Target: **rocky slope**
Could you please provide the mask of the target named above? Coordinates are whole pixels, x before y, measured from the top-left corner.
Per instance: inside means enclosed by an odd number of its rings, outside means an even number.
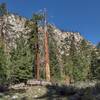
[[[20,35],[24,35],[22,36],[27,37],[27,33],[29,32],[29,29],[26,29],[25,26],[26,18],[16,15],[12,14],[7,14],[9,15],[5,15],[1,17],[0,18],[0,35],[4,40],[5,43],[8,50],[11,48],[16,46],[15,43],[16,37],[17,39]]]
[[[0,37],[2,32],[4,34],[4,38],[9,45],[9,46],[13,45],[15,38],[18,38],[22,33],[25,37],[29,32],[30,30],[26,28],[25,27],[25,22],[28,20],[25,18],[17,15],[11,14],[1,17],[0,18]],[[74,42],[75,40],[76,45],[80,43],[84,38],[81,36],[79,32],[63,32],[59,29],[52,25],[49,25],[48,29],[50,30],[50,36],[54,36],[53,37],[57,44],[58,48],[62,49],[61,45],[62,46],[63,44],[63,46],[67,45],[65,43],[65,41],[67,41],[68,39],[67,49],[71,48],[68,46],[68,43],[70,46],[72,39],[73,41],[73,36],[74,38]],[[42,28],[41,30],[40,28],[40,33],[41,31],[43,32]],[[60,52],[63,53],[63,51]],[[41,34],[40,36],[42,36]]]

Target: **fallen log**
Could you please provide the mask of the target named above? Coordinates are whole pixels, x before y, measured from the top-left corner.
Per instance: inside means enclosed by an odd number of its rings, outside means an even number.
[[[52,85],[52,83],[47,81],[42,81],[44,80],[40,81],[42,80],[28,80],[27,83],[27,85],[31,86],[42,85],[43,86],[48,85]]]

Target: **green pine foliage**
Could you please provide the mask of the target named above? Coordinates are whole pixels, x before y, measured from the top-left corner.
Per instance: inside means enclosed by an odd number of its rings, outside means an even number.
[[[56,53],[57,52],[57,48],[55,46],[52,42],[49,42],[49,48],[50,62],[50,66],[51,74],[50,72],[51,76],[51,79],[54,80],[59,80],[61,78],[60,75],[60,69],[59,64]]]
[[[11,59],[10,57],[11,61],[11,71],[12,69],[11,75],[11,79],[14,83],[19,82],[24,82],[29,79],[33,77],[32,72],[33,60],[33,56],[29,47],[29,43],[28,45],[26,41],[22,36],[20,38],[16,40],[16,44],[17,44],[16,48],[13,48],[11,52]]]
[[[7,56],[5,52],[4,47],[2,43],[0,43],[0,85],[1,85],[7,84],[8,76],[8,72],[9,74],[8,70],[7,57]]]
[[[0,84],[4,83],[2,82],[6,80],[6,66],[5,57],[4,50],[1,46],[0,49]]]
[[[71,41],[69,53],[70,54],[66,56],[66,54],[63,54],[63,57],[62,57],[64,61],[64,67],[65,75],[68,76],[66,75],[71,76],[69,77],[75,80],[73,81],[83,81],[89,78],[90,73],[91,59],[91,46],[87,44],[87,42],[85,40],[81,41],[80,46],[81,47],[77,49],[76,45],[75,47],[74,37],[73,36],[73,41]]]
[[[91,54],[92,58],[91,56],[91,68],[92,78],[95,79],[99,79],[100,81],[100,43],[98,43],[97,48],[98,49],[93,50]]]

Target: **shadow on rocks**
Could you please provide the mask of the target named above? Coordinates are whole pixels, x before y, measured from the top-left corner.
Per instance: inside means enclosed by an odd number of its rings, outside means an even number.
[[[83,88],[81,88],[79,89],[74,86],[70,86],[62,85],[58,86],[60,85],[48,85],[46,86],[47,90],[46,94],[43,95],[39,97],[35,98],[36,99],[51,100],[100,100],[100,83],[98,83],[94,86]]]

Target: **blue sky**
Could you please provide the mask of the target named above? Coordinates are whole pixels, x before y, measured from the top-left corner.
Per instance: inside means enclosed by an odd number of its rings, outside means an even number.
[[[30,18],[33,12],[37,12],[38,11],[45,8],[47,9],[49,18],[48,18],[50,22],[54,24],[61,29],[67,30],[70,31],[77,31],[81,33],[84,37],[93,43],[96,44],[100,41],[100,0],[0,0],[0,3],[5,2],[7,3],[8,8],[10,12],[15,12],[19,14],[20,15]]]

